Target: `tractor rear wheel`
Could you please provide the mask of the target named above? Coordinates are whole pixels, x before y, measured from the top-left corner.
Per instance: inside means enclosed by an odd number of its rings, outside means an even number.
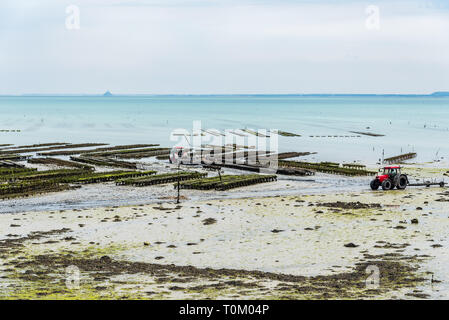
[[[389,179],[387,179],[383,181],[382,184],[382,189],[385,190],[391,190],[393,186],[392,181]]]
[[[379,186],[380,188],[380,183],[378,179],[375,179],[370,182],[370,186],[372,190],[378,190]]]
[[[398,180],[397,186],[397,190],[398,189],[402,190],[406,188],[408,181],[407,176],[405,175],[401,175]]]

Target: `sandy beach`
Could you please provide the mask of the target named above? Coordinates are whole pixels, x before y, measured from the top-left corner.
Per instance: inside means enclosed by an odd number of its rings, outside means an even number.
[[[369,178],[344,178],[317,173],[314,182],[285,180],[235,189],[218,195],[216,191],[204,192],[188,190],[182,192],[183,199],[179,205],[173,202],[173,185],[141,188],[141,195],[152,194],[153,200],[134,205],[38,211],[9,212],[0,214],[1,298],[12,299],[309,299],[387,299],[448,298],[447,254],[449,218],[447,207],[449,193],[445,187],[411,187],[401,191],[371,191],[368,186]],[[415,178],[443,177],[448,168],[410,165],[405,171]],[[374,287],[366,283],[373,267],[379,270],[379,283]],[[34,197],[32,201],[63,194],[57,193]],[[356,191],[338,186],[365,186]],[[81,277],[71,286],[74,272]],[[111,188],[107,183],[100,188]]]

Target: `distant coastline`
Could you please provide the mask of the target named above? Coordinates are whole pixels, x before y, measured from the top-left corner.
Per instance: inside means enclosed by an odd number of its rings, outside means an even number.
[[[111,94],[109,91],[105,94],[32,94],[0,95],[0,97],[229,97],[227,96],[234,97],[449,97],[449,91],[440,91],[429,94],[348,94],[344,93],[338,94],[286,94],[250,94],[252,93],[244,94]]]

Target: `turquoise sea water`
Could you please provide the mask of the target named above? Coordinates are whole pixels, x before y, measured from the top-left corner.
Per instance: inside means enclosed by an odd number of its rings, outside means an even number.
[[[51,142],[105,142],[113,144],[144,143],[159,143],[165,146],[171,146],[170,133],[177,128],[192,130],[193,121],[200,121],[204,129],[214,128],[219,130],[244,128],[259,129],[277,129],[301,134],[303,137],[279,137],[279,151],[315,151],[319,153],[310,160],[343,161],[351,162],[358,160],[374,163],[385,153],[385,157],[411,151],[418,152],[418,161],[431,161],[437,158],[444,161],[449,158],[449,97],[431,97],[339,96],[333,97],[303,96],[117,96],[112,97],[0,97],[0,129],[21,130],[21,132],[0,132],[0,143],[27,144]],[[354,135],[348,131],[367,131],[386,135],[383,137],[327,137],[334,136]],[[209,143],[206,136],[203,143]]]

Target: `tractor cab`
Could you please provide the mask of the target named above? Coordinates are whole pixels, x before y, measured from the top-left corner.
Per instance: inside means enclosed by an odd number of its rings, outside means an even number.
[[[386,167],[379,169],[379,173],[382,173],[376,177],[380,182],[381,184],[384,180],[389,179],[393,180],[395,176],[399,175],[400,177],[401,173],[401,167],[399,166],[390,166]]]

